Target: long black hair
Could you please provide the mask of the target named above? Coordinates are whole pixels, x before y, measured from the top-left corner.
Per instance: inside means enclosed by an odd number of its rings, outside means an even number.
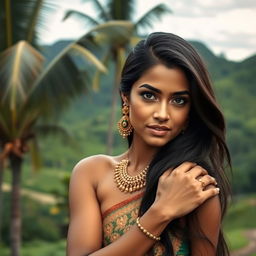
[[[175,167],[186,161],[195,162],[208,170],[209,174],[215,177],[221,192],[219,193],[223,218],[226,209],[228,196],[230,192],[228,178],[224,171],[227,167],[231,167],[230,155],[225,140],[225,124],[223,115],[216,102],[210,79],[206,68],[201,58],[194,48],[185,40],[171,33],[156,32],[151,34],[145,39],[139,42],[128,56],[121,75],[121,81],[120,92],[124,94],[129,95],[133,84],[142,76],[145,71],[157,64],[162,64],[169,68],[180,68],[185,74],[189,83],[192,101],[191,108],[189,115],[189,124],[184,134],[180,134],[175,138],[159,149],[150,164],[147,176],[146,189],[140,207],[139,214],[143,215],[154,202],[159,178],[167,169]],[[174,220],[166,227],[161,236],[161,241],[165,248],[165,256],[173,256],[173,250],[170,238],[170,233],[174,236],[188,239],[196,236],[206,240],[213,246],[209,239],[205,236],[200,228],[195,210],[185,217],[191,227],[189,230],[181,226],[179,219]],[[228,256],[229,252],[223,236],[222,231],[220,231],[217,252],[217,256]],[[129,146],[132,143],[133,133],[128,138]]]

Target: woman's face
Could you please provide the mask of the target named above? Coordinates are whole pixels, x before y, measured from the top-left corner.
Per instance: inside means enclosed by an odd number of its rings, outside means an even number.
[[[124,100],[129,106],[129,115],[131,123],[134,129],[134,140],[139,139],[151,146],[158,147],[165,145],[166,143],[174,138],[186,129],[191,102],[189,85],[186,77],[183,71],[178,68],[168,68],[162,64],[158,64],[145,72],[141,78],[133,84],[131,92],[129,97],[122,96]]]

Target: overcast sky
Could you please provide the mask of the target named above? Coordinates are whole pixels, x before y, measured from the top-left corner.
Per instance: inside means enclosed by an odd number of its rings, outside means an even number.
[[[166,16],[151,29],[147,30],[146,32],[160,31],[171,32],[176,34],[186,39],[203,41],[215,54],[224,53],[229,60],[241,60],[256,53],[256,0],[137,0],[136,8],[137,12],[133,15],[135,21],[144,13],[155,5],[161,3],[165,3],[173,12],[173,14]],[[82,23],[72,18],[64,22],[61,21],[65,10],[70,8],[84,11],[91,16],[96,17],[95,11],[89,5],[83,2],[89,2],[89,0],[58,0],[63,5],[54,16],[50,28],[43,36],[43,43],[51,43],[61,39],[74,38],[78,38],[84,34],[89,28]],[[104,2],[104,0],[99,1]]]

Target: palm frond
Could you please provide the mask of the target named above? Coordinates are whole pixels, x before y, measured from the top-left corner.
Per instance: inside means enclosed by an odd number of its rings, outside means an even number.
[[[92,84],[92,88],[95,92],[99,90],[100,84],[101,72],[98,71],[100,70],[96,70],[96,71],[93,77]],[[108,51],[103,58],[102,61],[102,63],[106,66],[108,66],[108,62],[110,58],[110,55]]]
[[[127,39],[131,35],[132,26],[130,22],[119,21],[121,22],[114,21],[116,22],[110,22],[97,26],[76,42],[72,43],[65,48],[48,66],[41,74],[36,81],[30,95],[30,101],[27,108],[40,107],[43,114],[48,115],[58,114],[65,108],[66,108],[73,98],[79,95],[83,92],[86,92],[86,89],[91,88],[91,75],[94,74],[95,66],[99,68],[99,61],[96,56],[90,55],[89,60],[95,65],[88,65],[88,54],[83,52],[79,46],[86,46],[82,44],[87,41],[85,38],[92,36],[113,42]],[[82,69],[81,64],[71,53],[78,48],[80,55],[87,64],[86,69]],[[101,64],[101,70],[103,67]]]
[[[129,41],[133,31],[134,27],[134,26],[131,22],[122,20],[114,20],[107,22],[100,25],[94,28],[90,31],[88,33],[85,37],[92,35],[94,39],[95,42],[99,45],[111,45],[112,49],[115,45],[121,45],[126,43]],[[79,43],[83,45],[83,36],[79,41]]]
[[[99,64],[100,62],[94,54],[89,54],[86,49],[82,52],[80,46],[74,43],[72,43],[57,56],[46,68],[40,75],[36,81],[33,89],[30,94],[30,100],[28,103],[28,108],[32,108],[34,107],[41,108],[41,112],[46,116],[58,115],[61,111],[67,107],[73,98],[87,91],[90,85],[91,71],[98,67],[105,72],[106,68]],[[81,69],[83,65],[81,58],[83,62],[87,62],[87,68],[84,70]],[[79,56],[73,53],[79,51]],[[93,63],[93,65],[88,65],[88,62]]]
[[[80,20],[81,22],[85,22],[89,24],[87,25],[94,26],[99,25],[99,22],[97,20],[90,16],[86,14],[79,11],[73,10],[68,10],[65,14],[63,18],[63,21],[67,19],[71,16],[73,16]]]
[[[0,33],[0,52],[7,47],[8,47],[7,32],[7,14],[5,8],[5,1],[0,1]]]
[[[10,130],[7,124],[6,119],[3,114],[1,110],[2,110],[1,106],[2,107],[0,103],[0,141],[3,141],[7,139],[7,141],[9,137],[10,139]]]
[[[47,30],[47,24],[49,19],[56,9],[57,8],[56,1],[52,0],[6,0],[4,1],[0,1],[0,52],[21,40],[26,40],[32,43],[32,45],[37,46],[36,41],[40,36],[43,31],[43,29]]]
[[[35,172],[39,170],[42,166],[42,160],[41,156],[38,142],[36,137],[33,138],[33,139],[28,142],[28,145],[31,159],[32,171]]]
[[[24,113],[28,111],[28,109],[35,108],[39,109],[41,114],[47,117],[58,116],[64,109],[68,107],[72,100],[77,96],[82,93],[86,93],[89,84],[88,82],[90,75],[86,70],[83,74],[72,58],[68,53],[53,60],[41,74],[36,81],[34,85],[33,89],[30,93],[30,97],[25,107]]]
[[[31,43],[33,39],[35,31],[35,27],[36,27],[38,21],[38,17],[41,9],[42,9],[43,0],[37,0],[36,2],[35,0],[35,5],[32,12],[31,17],[30,24],[32,25],[28,26],[28,30],[26,38],[29,43]]]
[[[42,37],[43,36],[50,31],[51,22],[48,22],[55,16],[56,12],[60,6],[60,4],[56,3],[59,1],[51,0],[42,0],[41,4],[37,3],[37,5],[35,5],[36,4],[35,0],[33,0],[34,4],[34,8],[28,23],[27,28],[26,40],[36,47],[38,47],[39,42]]]
[[[161,19],[163,15],[172,13],[172,11],[164,4],[160,4],[147,11],[135,24],[136,31],[139,28],[144,28],[148,27],[151,28],[156,20],[160,20]]]
[[[78,44],[73,44],[71,48],[78,52],[78,54],[82,54],[86,59],[97,67],[99,71],[106,73],[107,71],[106,67],[101,63],[103,62],[99,61],[97,57],[91,52],[84,47],[83,47]]]
[[[17,128],[15,132],[16,133],[11,136],[13,137],[17,137],[27,140],[31,137],[33,137],[33,128],[37,122],[39,118],[41,113],[39,108],[26,108],[26,104],[19,110],[18,115]]]
[[[24,112],[24,106],[21,105],[19,109],[17,109],[17,116],[15,121],[14,123],[12,113],[8,107],[8,106],[0,104],[0,141],[3,140],[8,141],[12,141],[17,138],[19,138],[23,140],[27,140],[32,137],[33,134],[32,134],[31,130],[34,125],[38,119],[40,115],[40,111],[36,108],[30,109],[26,109]]]
[[[4,7],[5,13],[5,19],[6,29],[5,27],[6,35],[6,46],[9,47],[11,46],[13,41],[12,26],[12,19],[11,6],[11,2],[12,1],[9,0],[5,1],[5,5]]]
[[[124,65],[126,57],[125,50],[123,47],[119,47],[117,53],[118,53],[118,57],[116,58],[118,58],[118,62],[120,66],[120,74],[121,76],[121,72],[122,68]]]
[[[44,59],[43,56],[26,42],[24,41],[20,41],[15,45],[5,50],[0,56],[0,100],[3,105],[5,105],[5,108],[9,109],[11,115],[14,122],[17,120],[17,113],[22,103],[26,101],[29,92],[34,81],[38,76],[41,71]]]
[[[128,0],[124,1],[120,0],[108,0],[106,5],[110,14],[111,18],[114,20],[132,20],[132,17],[134,13],[134,9],[136,5],[135,2],[135,0]]]
[[[73,135],[66,129],[62,126],[55,124],[39,124],[41,125],[36,125],[33,130],[34,134],[39,137],[44,138],[49,136],[53,136],[58,138],[64,142],[66,146],[69,146],[79,151],[80,151],[79,145],[78,144]]]

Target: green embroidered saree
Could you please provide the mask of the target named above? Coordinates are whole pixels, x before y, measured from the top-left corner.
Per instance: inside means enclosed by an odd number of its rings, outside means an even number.
[[[134,196],[111,207],[111,208],[104,212],[102,216],[103,220],[103,245],[105,246],[111,243],[116,240],[126,232],[130,229],[130,227],[136,224],[136,219],[138,215],[138,212],[143,193]],[[174,249],[175,255],[179,255],[188,256],[189,254],[189,248],[188,243],[184,241],[180,241],[179,239],[175,238],[170,238]],[[154,256],[164,256],[164,248],[160,242],[158,242],[153,246]]]

